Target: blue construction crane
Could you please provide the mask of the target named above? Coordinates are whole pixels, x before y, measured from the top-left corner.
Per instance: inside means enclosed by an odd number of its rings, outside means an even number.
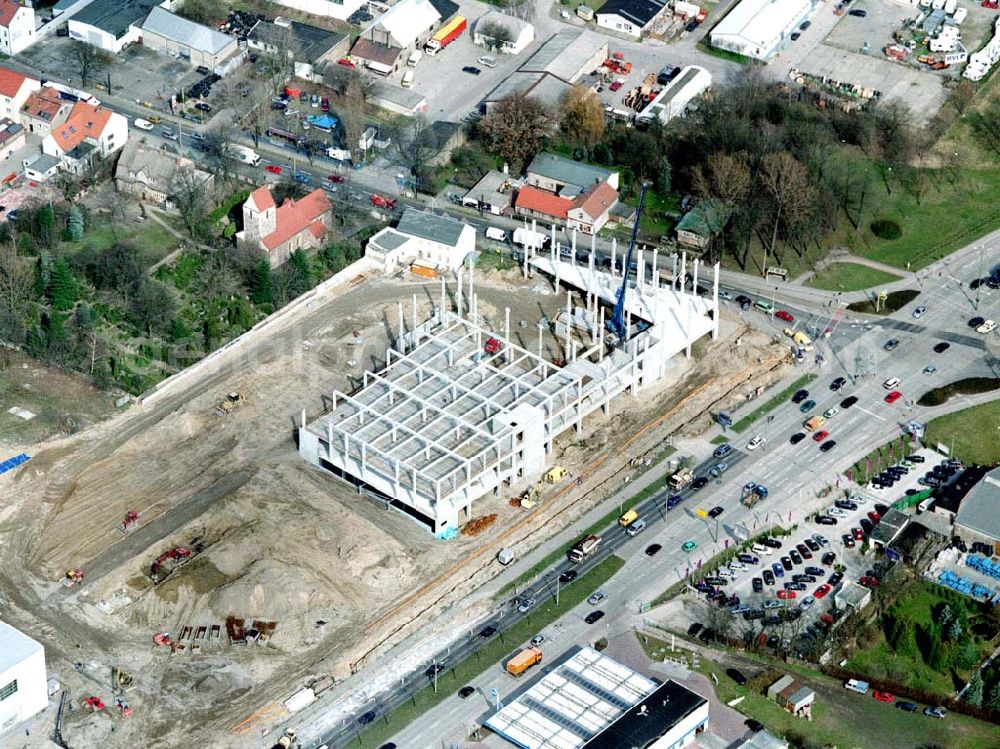
[[[624,262],[622,270],[622,283],[617,293],[616,300],[611,319],[607,324],[609,329],[620,341],[624,341],[627,335],[624,317],[624,308],[627,285],[631,267],[631,263],[636,242],[642,208],[647,185],[644,182],[641,186],[640,198],[636,210],[634,224],[627,253]]]

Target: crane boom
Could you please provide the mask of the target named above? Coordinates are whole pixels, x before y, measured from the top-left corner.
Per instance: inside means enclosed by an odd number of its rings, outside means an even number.
[[[608,326],[613,334],[622,342],[626,336],[624,313],[624,308],[626,292],[632,257],[634,252],[643,204],[647,185],[644,182],[641,186],[640,198],[636,210],[634,224],[622,272],[622,282],[617,294],[616,300],[611,319]]]

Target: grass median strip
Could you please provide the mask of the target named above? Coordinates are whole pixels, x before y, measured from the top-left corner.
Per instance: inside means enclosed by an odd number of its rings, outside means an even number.
[[[359,732],[349,745],[364,749],[374,749],[404,728],[421,714],[448,698],[453,697],[457,690],[491,667],[500,668],[499,663],[515,652],[534,636],[583,601],[618,571],[624,564],[624,560],[611,555],[575,581],[561,588],[559,605],[552,599],[548,599],[531,612],[526,618],[484,645],[473,655],[454,667],[439,673],[436,694],[428,678],[426,687],[412,693],[408,701],[388,714],[379,716],[376,722]],[[498,672],[498,679],[513,678]],[[482,694],[471,699],[482,699]]]
[[[737,433],[742,433],[756,421],[789,400],[794,393],[818,378],[817,374],[809,373],[800,377],[786,388],[749,414],[748,414],[732,425],[731,430]]]

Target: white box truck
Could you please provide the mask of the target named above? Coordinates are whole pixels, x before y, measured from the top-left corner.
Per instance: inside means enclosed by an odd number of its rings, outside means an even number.
[[[261,157],[254,150],[248,147],[237,144],[228,144],[226,147],[226,152],[229,157],[242,163],[254,166],[260,165]]]
[[[493,227],[488,227],[485,232],[485,236],[489,239],[500,242],[507,243],[507,232],[501,228]]]
[[[414,77],[414,71],[411,69],[407,69],[403,74],[401,81],[401,86],[404,88],[411,88]]]
[[[549,237],[545,234],[524,228],[519,228],[514,231],[513,236],[513,243],[528,248],[533,248],[537,250],[544,249],[549,241]]]

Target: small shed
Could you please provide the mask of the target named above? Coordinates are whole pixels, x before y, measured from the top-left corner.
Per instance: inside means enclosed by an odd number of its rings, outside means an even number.
[[[791,713],[799,717],[811,718],[811,706],[815,700],[815,693],[789,675],[785,675],[772,684],[767,691],[768,698]]]
[[[683,216],[675,229],[677,236],[678,243],[683,246],[702,250],[706,248],[714,236],[723,230],[731,213],[730,209],[719,201],[709,199],[700,202]]]

